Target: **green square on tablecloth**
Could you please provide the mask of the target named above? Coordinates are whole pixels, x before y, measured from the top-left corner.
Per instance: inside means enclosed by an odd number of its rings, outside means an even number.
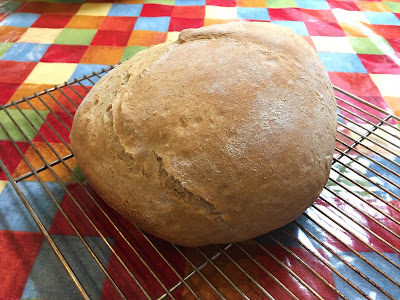
[[[175,0],[144,0],[144,3],[146,3],[161,4],[166,5],[175,5]]]
[[[121,59],[121,62],[125,61],[129,59],[135,55],[136,53],[145,49],[149,47],[141,46],[129,46],[125,48],[123,55]]]
[[[373,37],[346,37],[350,40],[349,41],[356,53],[361,54],[371,54],[382,55],[386,53],[387,53],[388,49],[391,49],[390,45],[387,42],[383,37],[379,36],[375,36]]]
[[[30,141],[36,136],[36,132],[29,123],[27,119],[16,109],[8,109],[7,111],[19,126],[25,134]],[[14,140],[19,141],[27,141],[22,134],[5,112],[6,111],[0,110],[0,119],[4,127]],[[26,109],[21,110],[37,129],[39,129],[44,121],[40,117],[34,110]],[[2,129],[0,132],[0,140],[8,140],[7,136]],[[48,113],[48,111],[39,110],[40,115],[45,119]]]
[[[97,31],[96,29],[74,29],[66,28],[62,30],[62,31],[57,37],[54,42],[55,44],[76,45],[90,45],[90,44],[94,37]]]
[[[0,13],[10,13],[12,12],[22,4],[21,2],[13,1],[4,1],[0,6]]]
[[[80,182],[85,183],[87,183],[87,180],[85,176],[81,170],[78,165],[77,165],[74,170],[73,173],[76,175],[72,177],[70,182],[72,183],[76,183],[80,181]],[[76,179],[75,177],[75,176],[78,177]]]
[[[6,43],[0,43],[0,57],[4,55],[11,46],[14,43],[10,43],[8,42]]]
[[[298,7],[297,2],[296,4],[295,0],[266,0],[267,8],[283,8],[294,7]]]
[[[389,8],[390,8],[391,11],[395,13],[400,13],[400,3],[394,2],[382,2]]]

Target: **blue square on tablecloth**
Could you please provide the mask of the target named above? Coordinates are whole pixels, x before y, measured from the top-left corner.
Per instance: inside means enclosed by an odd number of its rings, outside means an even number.
[[[26,208],[10,183],[8,181],[0,195],[0,230],[26,231],[29,232],[39,232],[39,230]],[[45,227],[49,230],[57,211],[57,207],[54,203],[49,195],[40,183],[35,181],[18,182],[18,185],[40,219]],[[63,189],[61,184],[54,182],[46,182],[46,186],[51,192],[57,202],[60,203],[66,191]]]
[[[359,159],[362,164],[366,165],[377,173],[383,177],[381,177],[375,174],[371,170],[366,169],[365,175],[374,182],[378,186],[368,189],[372,192],[386,200],[395,200],[395,197],[389,194],[383,190],[378,187],[380,186],[385,188],[396,195],[400,197],[400,189],[395,186],[382,178],[386,178],[397,184],[398,184],[398,177],[388,170],[393,171],[395,173],[400,174],[400,167],[389,161],[383,158],[377,156],[372,158],[390,170],[385,169],[385,168],[380,166],[376,163],[371,163],[371,161],[365,158],[361,158]],[[400,158],[396,158],[392,158],[395,163],[400,164]]]
[[[350,252],[338,252],[339,256],[345,261],[360,271],[384,290],[391,294],[396,299],[400,299],[400,288],[396,286],[356,255]],[[370,296],[374,299],[388,299],[385,295],[352,270],[336,257],[332,255],[330,258],[330,262],[336,270],[366,294]],[[389,262],[374,252],[360,252],[361,255],[396,281],[400,283],[400,273],[398,269]],[[348,299],[365,299],[358,292],[337,275],[333,274],[335,285]],[[398,265],[400,265],[400,259],[396,253],[382,253],[388,258]]]
[[[270,20],[269,14],[267,8],[257,7],[237,7],[237,18],[240,19],[259,20],[266,20],[264,21]]]
[[[298,5],[299,8],[310,9],[322,10],[326,9],[330,9],[330,8],[329,4],[325,1],[319,0],[295,0]]]
[[[318,56],[319,55],[324,65],[328,72],[339,72],[362,73],[367,73],[367,72],[356,53],[344,53],[322,52],[318,52]]]
[[[175,5],[180,6],[202,6],[206,5],[206,0],[175,0]]]
[[[271,236],[287,247],[303,247],[296,239],[300,241],[305,246],[312,249],[317,248],[321,248],[321,245],[312,237],[307,233],[310,233],[320,240],[323,244],[325,241],[325,235],[324,231],[317,225],[303,215],[300,215],[295,221],[306,230],[301,229],[295,222],[292,222],[283,227],[289,234],[285,232],[282,228],[277,229],[267,234],[262,235],[256,238],[259,243],[263,245],[279,245],[269,236]],[[306,212],[311,218],[316,219],[313,209],[309,208]]]
[[[80,299],[81,297],[78,290],[49,245],[49,243],[44,242],[37,256],[22,294],[22,298],[30,299],[34,298],[47,299]],[[80,240],[78,236],[70,236],[52,235],[53,240],[59,248],[75,274],[89,295],[91,299],[100,299],[101,293],[105,278],[105,275],[91,255],[88,250]],[[85,236],[84,239],[88,244],[105,268],[107,268],[111,254],[111,250],[100,237],[91,237]],[[110,237],[106,240],[112,245],[113,241]]]
[[[2,21],[0,23],[1,26],[6,26],[25,27],[29,27],[39,18],[40,14],[24,13],[13,13],[8,16]]]
[[[116,4],[114,3],[108,13],[108,16],[131,16],[131,17],[135,16],[139,16],[143,6],[142,4]]]
[[[49,47],[51,45],[47,44],[24,43],[14,43],[2,57],[1,60],[25,61],[36,62],[40,60]]]
[[[400,25],[400,21],[393,12],[380,12],[366,11],[368,12],[363,12],[366,17],[371,24],[380,25],[395,25],[399,26]]]
[[[69,79],[69,81],[76,79],[74,78],[79,79],[83,77],[84,75],[88,76],[92,74],[94,72],[100,72],[103,68],[106,69],[110,67],[106,65],[90,64],[78,64],[78,65]],[[94,76],[89,79],[95,83],[100,79],[96,76]],[[85,85],[93,85],[87,80],[85,80],[81,82]]]
[[[0,13],[10,13],[12,12],[22,4],[22,2],[16,1],[8,1],[0,4]]]
[[[272,23],[287,27],[291,29],[296,33],[300,35],[307,36],[309,35],[308,31],[303,21],[271,21],[271,23]]]
[[[337,121],[341,123],[345,124],[345,123],[344,119],[338,114],[341,114],[341,112],[338,106],[337,109]]]
[[[134,30],[146,30],[151,31],[168,32],[169,25],[170,21],[170,17],[139,17],[136,22],[135,27],[134,25]]]

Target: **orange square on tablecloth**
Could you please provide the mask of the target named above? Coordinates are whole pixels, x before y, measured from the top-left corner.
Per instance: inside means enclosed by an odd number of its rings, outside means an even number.
[[[362,1],[355,1],[356,5],[360,8],[361,11],[366,11],[385,12],[391,12],[391,10],[383,3],[385,2],[380,2]]]
[[[161,43],[167,40],[167,32],[148,31],[146,30],[135,30],[137,31],[133,31],[128,42],[128,46],[149,46]]]
[[[385,101],[388,105],[399,118],[400,116],[400,97],[397,97],[385,96],[383,97]],[[399,124],[400,126],[400,123]]]
[[[237,7],[266,7],[266,1],[264,0],[237,0],[236,3]]]
[[[48,163],[58,160],[57,156],[52,151],[46,144],[45,142],[33,142],[33,144],[41,154]],[[35,169],[44,166],[45,164],[37,154],[31,145],[25,153],[25,155],[30,163]],[[71,174],[62,163],[54,166],[52,168],[59,177],[63,182],[68,182],[71,178]],[[27,164],[22,159],[13,174],[14,178],[18,177],[31,171]],[[71,153],[65,145],[61,143],[50,143],[54,150],[62,157],[63,157]],[[46,170],[39,173],[40,178],[46,182],[49,181],[57,181],[53,174],[52,174],[50,170]],[[73,171],[77,164],[77,163],[74,157],[66,161],[66,163]],[[34,180],[38,180],[34,175],[26,179],[30,181]],[[43,124],[42,126],[48,126]]]
[[[0,26],[0,42],[16,42],[25,32],[28,28],[17,27],[9,26]]]
[[[32,96],[35,93],[40,93],[45,89],[49,89],[53,87],[52,85],[40,84],[34,84],[22,83],[10,99],[10,101],[8,102],[20,100],[24,97]],[[37,109],[40,110],[45,110],[49,109],[37,98],[35,98],[28,101]],[[39,97],[50,107],[54,106],[54,101],[49,95],[45,94]],[[18,103],[18,107],[22,109],[33,109],[27,102],[23,102],[19,104]],[[58,91],[51,92],[52,95],[56,100],[59,94]]]
[[[204,18],[205,14],[205,6],[175,6],[173,9],[171,16],[173,17],[192,18]]]
[[[375,31],[373,25],[365,23],[353,23],[352,24],[346,23],[341,23],[339,24],[346,34],[347,36],[362,37],[369,37],[372,35],[370,34],[375,34]]]
[[[377,33],[379,35],[386,39],[396,39],[400,37],[400,30],[399,26],[395,25],[382,25],[374,24],[373,27],[374,29]]]
[[[107,16],[102,23],[99,29],[102,30],[109,30],[128,31],[132,31],[137,19],[137,17],[127,17],[111,16]]]
[[[115,65],[119,63],[121,59],[124,52],[125,47],[102,46],[89,46],[85,53],[81,59],[80,63],[87,64]]]
[[[65,27],[67,28],[82,29],[98,29],[101,25],[105,17],[103,16],[92,16],[80,15],[76,15],[72,17],[72,18],[69,22]]]

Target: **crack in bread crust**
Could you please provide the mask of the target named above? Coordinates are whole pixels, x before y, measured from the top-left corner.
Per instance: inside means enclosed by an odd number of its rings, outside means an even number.
[[[227,222],[223,217],[222,212],[218,211],[214,205],[205,199],[200,196],[195,194],[184,187],[184,184],[172,176],[168,172],[164,167],[163,160],[154,150],[153,153],[155,155],[158,166],[158,179],[159,183],[165,187],[177,197],[181,199],[188,204],[199,211],[203,212],[207,215],[211,217],[215,222],[220,224],[223,223],[231,227],[232,225]]]

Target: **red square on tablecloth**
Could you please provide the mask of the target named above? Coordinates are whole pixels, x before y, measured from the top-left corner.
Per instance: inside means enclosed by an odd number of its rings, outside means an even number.
[[[235,7],[236,5],[236,0],[206,0],[206,5],[220,6],[229,7]]]
[[[400,66],[390,57],[386,55],[376,55],[362,54],[358,54],[359,57],[361,61],[366,69],[368,73],[377,74],[400,74]]]
[[[346,36],[345,32],[343,30],[338,23],[331,23],[320,21],[312,21],[310,22],[305,22],[305,24],[307,28],[310,35],[311,36],[326,36],[337,37]]]
[[[19,6],[14,12],[33,13],[41,14],[49,7],[50,3],[44,2],[26,2]]]
[[[300,36],[305,40],[313,47],[315,51],[317,51],[315,45],[310,36]]]
[[[8,101],[18,88],[20,85],[21,84],[11,83],[0,83],[0,104],[4,104],[8,102]]]
[[[129,222],[119,216],[117,225],[134,248],[154,272],[158,278],[162,278],[163,283],[167,286],[171,286],[178,282],[178,278],[167,264],[163,261],[161,257],[145,239],[141,233]],[[114,248],[117,254],[126,264],[140,283],[149,294],[151,298],[156,298],[164,292],[163,288],[159,285],[155,279],[126,242],[119,236],[119,235],[115,237]],[[112,277],[118,282],[118,285],[127,298],[134,299],[143,294],[124,268],[118,260],[115,255],[112,255],[107,269]],[[168,243],[155,238],[151,240],[155,246],[170,263],[183,278],[185,270],[185,259]],[[103,287],[102,295],[106,299],[117,299],[119,297],[114,288],[107,280]],[[182,292],[182,288],[172,294],[179,299]]]
[[[192,18],[198,19],[206,17],[205,16],[205,6],[175,6],[172,12],[172,17]]]
[[[169,29],[169,31],[180,31],[184,29],[191,28],[198,28],[204,26],[204,19],[183,18],[181,18],[173,17],[170,22]]]
[[[0,299],[20,299],[30,272],[43,241],[43,235],[39,232],[28,232],[6,231],[1,230],[0,233],[1,248],[0,246],[0,278],[2,278],[0,288]]]
[[[126,31],[106,30],[98,30],[97,33],[93,39],[91,43],[91,45],[96,45],[117,46],[126,46],[128,43],[129,37],[130,39],[131,32]]]
[[[391,46],[394,50],[395,51],[400,53],[400,39],[387,39],[387,41]]]
[[[370,203],[375,207],[391,215],[396,221],[399,217],[399,213],[385,204],[378,200],[369,199],[365,199],[365,202],[361,201],[357,201],[353,203],[358,210],[351,207],[346,203],[338,199],[334,199],[335,205],[341,210],[345,210],[347,214],[356,220],[358,224],[364,225],[367,228],[372,232],[360,227],[356,231],[357,235],[363,237],[364,243],[351,235],[349,230],[344,230],[337,225],[334,227],[328,226],[332,228],[331,232],[338,236],[343,240],[352,240],[351,247],[355,250],[361,252],[373,252],[374,250],[369,248],[368,245],[381,252],[394,253],[393,249],[386,245],[373,235],[375,234],[393,246],[398,249],[400,246],[399,240],[392,234],[384,229],[381,225],[393,228],[393,222],[388,218],[382,218],[380,213],[374,210],[366,203]],[[334,237],[330,235],[326,235],[326,242],[340,251],[349,252],[351,251],[341,243]],[[347,228],[348,219],[342,216],[339,216],[336,211],[332,209],[333,212],[328,214]],[[372,220],[376,220],[381,224],[378,224]],[[361,213],[361,212],[367,213],[365,215]],[[366,215],[370,216],[372,218],[368,218]]]
[[[72,15],[49,15],[45,14],[43,15],[42,15],[33,23],[31,27],[48,28],[64,28],[72,18]]]
[[[304,21],[303,16],[299,8],[272,8],[268,9],[271,21],[279,20],[292,21]]]
[[[68,190],[74,198],[86,213],[103,235],[107,237],[113,237],[117,235],[115,228],[111,224],[95,203],[91,198],[92,195],[95,200],[106,213],[109,217],[120,217],[120,215],[118,214],[105,204],[103,200],[89,187],[86,188],[90,193],[91,196],[88,195],[85,189],[78,184],[72,183],[67,186]],[[61,206],[81,234],[85,236],[99,236],[99,234],[90,223],[70,196],[66,193],[61,203]],[[56,215],[49,231],[51,234],[68,235],[78,235],[69,224],[65,217],[64,217],[59,210]]]
[[[122,17],[106,16],[104,20],[99,29],[102,30],[111,30],[128,31],[132,31],[137,19],[137,17]]]
[[[65,111],[59,111],[56,113],[57,117],[52,113],[49,113],[46,118],[46,120],[54,130],[51,130],[48,125],[44,122],[41,127],[39,132],[43,135],[44,139],[51,143],[60,143],[62,142],[58,136],[53,132],[56,131],[61,138],[67,143],[70,144],[69,137],[70,131],[66,128],[71,128],[73,119]],[[34,140],[39,142],[42,141],[42,138],[37,134]]]
[[[381,94],[369,75],[370,74],[357,73],[333,72],[328,72],[329,76],[331,80],[332,84],[342,89],[362,98],[364,96],[381,96]]]
[[[400,29],[398,25],[372,25],[377,33],[386,39],[392,39],[399,38],[400,36]]]
[[[305,9],[301,9],[305,23],[306,22],[321,21],[331,23],[337,23],[337,20],[333,14],[331,10],[321,10]]]
[[[356,5],[354,1],[349,1],[331,0],[327,0],[328,3],[332,9],[335,8],[340,8],[345,10],[354,11],[360,11],[359,7]]]
[[[57,97],[58,102],[65,108],[68,110],[73,116],[77,108],[82,101],[83,99],[78,95],[84,96],[88,93],[82,86],[78,85],[71,85],[77,93],[74,92],[71,88],[67,86],[63,88],[59,89],[62,91],[58,94],[60,95]],[[56,103],[53,104],[55,105],[51,107],[51,109],[58,112],[59,111],[63,111],[62,107],[61,107]],[[91,87],[85,87],[89,90],[90,90]]]
[[[170,16],[174,8],[175,7],[170,5],[152,4],[144,4],[140,14],[140,16],[145,17],[153,17]]]
[[[9,14],[5,13],[0,13],[0,21],[1,21],[6,18]]]
[[[77,45],[64,45],[52,44],[48,49],[41,59],[40,62],[53,62],[74,63],[78,63],[89,46]]]
[[[31,72],[36,65],[38,63],[34,62],[26,62],[6,61],[8,60],[1,61],[0,59],[0,70],[7,70],[7,72],[0,72],[0,82],[5,83],[22,83],[27,77]]]
[[[81,8],[81,4],[73,3],[51,3],[44,12],[45,14],[62,15],[75,15],[77,11]]]
[[[297,275],[301,278],[307,278],[307,283],[311,287],[324,299],[332,299],[338,296],[337,294],[308,270],[291,254],[282,249],[280,246],[270,245],[262,245],[268,252],[263,251],[261,247],[253,241],[239,243],[243,249],[252,256],[266,269],[281,282],[288,283],[294,280],[291,274],[268,253],[270,253],[276,257],[278,261],[282,261]],[[239,260],[244,267],[256,281],[268,291],[274,299],[286,299],[288,294],[269,276],[260,268],[250,260],[243,256],[243,252],[239,248],[234,246],[229,249],[230,256],[235,260]],[[320,274],[333,286],[335,286],[332,274],[330,270],[307,250],[299,247],[290,247],[290,251],[294,253],[315,271]],[[302,299],[309,299],[313,298],[313,294],[301,285],[296,284],[292,284],[289,289],[294,295]],[[329,260],[328,256],[322,251],[313,248],[310,250],[323,260]]]
[[[13,174],[13,173],[22,159],[22,157],[14,146],[11,141],[0,141],[0,157],[3,161],[6,167],[11,174]],[[30,145],[26,142],[16,142],[17,145],[20,149],[22,153],[26,152],[29,146]],[[6,180],[7,178],[2,170],[0,170],[0,180]],[[1,250],[2,246],[1,248],[0,246],[0,252]],[[1,271],[2,267],[1,269],[0,267],[0,273]],[[1,289],[1,284],[0,287]]]

